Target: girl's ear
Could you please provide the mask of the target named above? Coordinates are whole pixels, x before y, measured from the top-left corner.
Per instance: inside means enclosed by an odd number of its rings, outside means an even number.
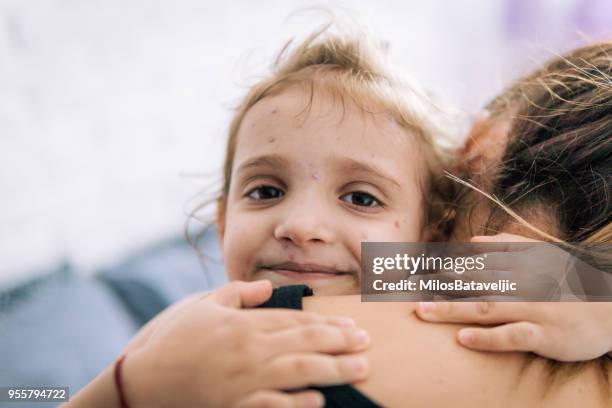
[[[225,230],[225,213],[226,203],[225,199],[221,198],[217,200],[216,207],[216,221],[218,237],[220,247],[223,248],[223,242]]]

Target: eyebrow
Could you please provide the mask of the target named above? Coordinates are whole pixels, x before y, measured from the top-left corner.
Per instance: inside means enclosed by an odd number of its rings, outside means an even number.
[[[237,174],[250,168],[265,167],[282,168],[290,166],[290,161],[278,155],[264,155],[256,157],[245,162],[239,166],[236,172]]]
[[[359,161],[349,158],[341,158],[340,162],[337,166],[337,170],[341,172],[355,172],[369,175],[382,180],[390,183],[401,189],[401,186],[399,182],[376,166]]]
[[[337,171],[341,173],[362,173],[390,183],[401,189],[400,183],[377,167],[351,158],[339,158],[339,163],[334,166]],[[240,165],[235,173],[238,174],[251,168],[263,167],[282,168],[290,167],[290,161],[282,156],[276,155],[262,155],[249,160]]]

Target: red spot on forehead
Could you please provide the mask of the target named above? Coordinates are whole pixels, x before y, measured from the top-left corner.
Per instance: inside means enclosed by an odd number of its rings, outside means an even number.
[[[399,221],[397,220],[396,219],[394,223],[395,227],[395,228],[399,228]]]

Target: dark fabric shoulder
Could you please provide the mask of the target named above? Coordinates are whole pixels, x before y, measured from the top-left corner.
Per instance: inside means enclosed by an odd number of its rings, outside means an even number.
[[[274,289],[272,296],[268,301],[257,307],[264,308],[284,308],[301,310],[303,309],[302,298],[308,296],[312,296],[313,292],[311,288],[305,285],[293,285],[289,286],[285,286]]]
[[[382,408],[382,406],[374,402],[365,395],[352,386],[350,385],[336,385],[338,386],[320,387],[313,387],[313,388],[322,392],[325,398],[325,408],[343,408],[347,407],[354,408]]]
[[[317,387],[311,387],[319,391],[325,396],[325,408],[377,408],[381,407],[351,385],[337,385],[339,386]],[[257,307],[270,308],[283,308],[303,310],[302,297],[314,295],[312,289],[305,285],[293,285],[274,289],[272,296],[267,302]]]

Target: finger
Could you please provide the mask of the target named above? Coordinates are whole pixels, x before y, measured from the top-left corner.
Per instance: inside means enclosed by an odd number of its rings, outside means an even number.
[[[495,252],[490,251],[488,252],[480,253],[481,261],[483,268],[480,269],[477,267],[470,270],[466,270],[462,275],[473,276],[480,276],[485,277],[497,271],[507,271],[513,273],[517,272],[517,269],[520,270],[521,262],[523,258],[524,254],[514,252],[514,251],[503,252],[499,251]]]
[[[500,294],[498,287],[489,294],[505,296],[516,296],[526,301],[537,301],[549,299],[557,293],[565,280],[569,268],[566,257],[554,250],[549,250],[540,244],[524,244],[531,245],[533,251],[523,252],[494,252],[484,253],[484,269],[480,270],[476,269],[461,274],[460,279],[483,283],[493,283],[508,280],[507,284],[512,284],[512,289]],[[479,294],[488,295],[489,293],[482,292]]]
[[[537,240],[514,234],[506,233],[495,234],[497,235],[485,236],[473,236],[470,240],[470,242],[490,242],[513,243],[517,243],[525,242],[529,243],[536,242],[543,242],[538,240]]]
[[[525,320],[533,320],[537,315],[537,309],[533,303],[517,302],[499,302],[483,301],[481,302],[420,302],[416,310],[417,316],[423,320],[433,322],[466,323],[491,324],[496,324],[520,321]]]
[[[279,389],[297,389],[315,385],[322,386],[343,384],[365,379],[369,371],[369,362],[364,356],[331,356],[314,353],[295,353],[274,358],[262,364],[258,374],[265,382],[264,388]]]
[[[521,271],[516,271],[518,272],[502,269],[487,269],[481,270],[466,271],[460,274],[453,272],[443,272],[427,276],[428,279],[434,279],[443,282],[449,283],[458,280],[465,282],[475,281],[480,282],[495,282],[500,280],[513,278],[519,275],[526,275],[528,274]]]
[[[493,279],[495,273],[501,273],[506,274],[503,278],[508,278],[507,273],[524,272],[521,270],[523,254],[504,252],[492,252],[490,246],[488,251],[482,252],[475,256],[457,257],[457,261],[462,260],[462,264],[457,263],[449,269],[442,269],[432,273],[411,275],[411,278],[416,279],[424,277],[427,278],[448,278],[448,280],[461,279],[468,279],[470,280],[482,278],[486,278]]]
[[[540,241],[533,240],[510,234],[503,233],[491,236],[475,236],[470,239],[469,251],[475,254],[491,252],[521,252],[532,248],[535,242],[536,243]]]
[[[249,322],[263,332],[272,332],[289,328],[307,325],[323,325],[325,324],[338,327],[355,327],[355,321],[349,317],[337,316],[325,316],[314,313],[295,310],[279,309],[255,309],[242,311],[248,316]]]
[[[231,282],[209,294],[205,299],[210,300],[222,305],[237,308],[243,308],[254,307],[266,301],[271,297],[273,288],[271,282],[266,280],[247,282],[237,281]]]
[[[433,294],[437,297],[466,301],[465,298],[473,298],[477,300],[494,297],[499,297],[505,299],[518,294],[513,290],[522,287],[518,283],[512,286],[512,291],[502,291],[499,281],[508,280],[508,284],[513,284],[521,281],[522,276],[524,281],[529,282],[528,278],[534,276],[521,272],[513,272],[497,270],[485,270],[483,271],[472,271],[459,274],[452,272],[445,272],[428,275],[419,275],[422,283],[417,281],[416,284],[420,294]],[[471,282],[489,284],[489,287],[484,286],[481,288],[473,287]]]
[[[497,235],[487,236],[475,236],[470,239],[470,250],[475,253],[494,252],[520,252],[532,248],[534,243],[539,243],[540,241],[513,234],[502,233]]]
[[[357,328],[340,328],[327,325],[309,325],[275,332],[265,335],[262,339],[265,343],[266,348],[265,358],[275,357],[280,355],[292,353],[316,352],[321,353],[333,353],[354,352],[364,350],[369,345],[370,339],[368,334],[365,330]]]
[[[316,408],[323,407],[325,401],[323,395],[317,391],[307,391],[292,393],[286,393],[278,391],[261,390],[255,392],[238,402],[234,407],[238,408]]]
[[[519,322],[517,323],[507,324],[492,328],[468,328],[460,330],[458,334],[458,339],[461,344],[471,349],[487,351],[529,351],[536,352],[539,350],[542,337],[542,331],[541,326],[531,322]]]

